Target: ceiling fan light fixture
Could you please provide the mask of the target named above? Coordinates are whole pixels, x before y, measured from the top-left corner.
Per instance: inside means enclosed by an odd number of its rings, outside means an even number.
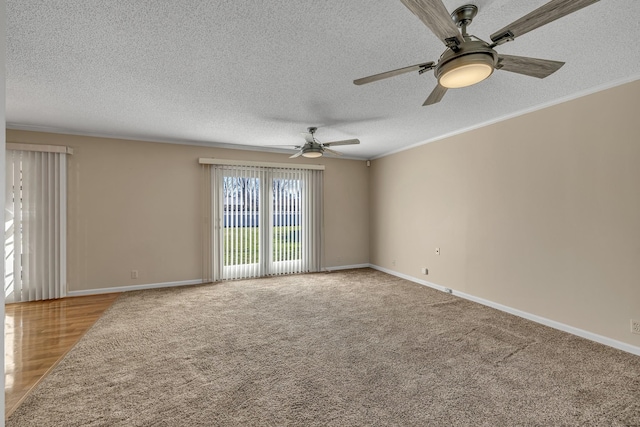
[[[323,155],[323,151],[321,147],[308,147],[303,149],[302,156],[308,158],[317,158],[322,156]]]
[[[482,53],[476,53],[457,57],[443,64],[438,69],[438,80],[440,85],[447,88],[460,88],[470,86],[478,83],[486,79],[493,73],[495,65],[495,59],[493,55]]]

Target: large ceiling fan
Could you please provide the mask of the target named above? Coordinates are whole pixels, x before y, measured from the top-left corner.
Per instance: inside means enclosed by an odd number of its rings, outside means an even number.
[[[353,139],[322,143],[316,140],[314,135],[317,130],[317,127],[309,127],[305,133],[302,133],[306,143],[302,145],[285,145],[288,147],[292,147],[299,151],[296,153],[289,157],[294,158],[301,156],[309,158],[315,158],[323,156],[324,153],[329,153],[340,157],[342,154],[329,148],[334,146],[359,144],[361,142],[357,139]]]
[[[453,13],[449,14],[442,0],[401,0],[403,4],[421,20],[447,47],[437,62],[426,62],[354,80],[355,85],[361,85],[409,72],[416,71],[420,74],[433,69],[439,83],[422,105],[430,105],[440,102],[448,89],[466,87],[480,82],[489,77],[495,69],[513,72],[542,79],[550,75],[563,66],[564,62],[517,56],[499,54],[493,49],[524,34],[592,4],[600,0],[553,0],[490,35],[492,44],[467,33],[467,29],[476,15],[478,10],[475,5],[470,4],[459,7]]]

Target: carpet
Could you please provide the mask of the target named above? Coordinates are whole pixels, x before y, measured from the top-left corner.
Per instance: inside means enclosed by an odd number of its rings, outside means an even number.
[[[640,426],[640,357],[611,348],[370,269],[337,272],[277,277],[124,293],[8,419],[7,426],[483,426]]]

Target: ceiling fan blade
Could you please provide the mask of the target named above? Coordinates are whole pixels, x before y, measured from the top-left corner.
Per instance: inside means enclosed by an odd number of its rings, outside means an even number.
[[[308,132],[304,132],[300,134],[302,134],[306,141],[306,142],[311,143],[315,143],[314,138],[312,134]]]
[[[351,140],[346,140],[336,141],[328,143],[323,144],[323,147],[335,146],[344,145],[349,145],[360,144],[360,141],[357,139],[349,139]]]
[[[507,55],[499,55],[496,69],[517,73],[542,79],[549,76],[562,67],[566,63],[558,61],[548,60],[526,57]]]
[[[498,43],[509,41],[526,33],[579,10],[600,0],[552,0],[533,11],[508,25],[490,36],[492,41]]]
[[[296,158],[302,155],[302,151],[300,151],[296,153],[289,157],[290,158]]]
[[[441,40],[449,47],[463,43],[464,41],[458,29],[446,7],[441,0],[401,0],[404,5],[410,10]]]
[[[278,145],[280,144],[277,145],[264,145],[262,146],[269,147],[287,147],[295,149],[299,149],[303,147],[299,145],[287,144]]]
[[[399,75],[405,73],[416,71],[424,72],[434,68],[436,64],[433,62],[428,62],[426,63],[418,64],[386,72],[381,73],[366,77],[354,80],[353,83],[357,85],[365,84]]]
[[[328,149],[329,148],[324,148],[324,152],[327,153],[329,153],[336,156],[342,156],[342,154],[334,150]]]
[[[443,97],[447,91],[447,88],[439,84],[434,88],[434,89],[426,100],[423,104],[423,106],[431,105],[440,102]]]

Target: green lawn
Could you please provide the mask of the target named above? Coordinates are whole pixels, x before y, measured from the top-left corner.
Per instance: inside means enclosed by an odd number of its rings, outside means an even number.
[[[223,245],[224,249],[224,266],[255,263],[259,263],[259,232],[257,227],[234,228],[228,227],[224,229]],[[300,243],[299,238],[300,226],[283,226],[274,228],[273,243],[273,261],[280,261],[300,259]],[[245,248],[242,251],[237,248],[239,247]]]

